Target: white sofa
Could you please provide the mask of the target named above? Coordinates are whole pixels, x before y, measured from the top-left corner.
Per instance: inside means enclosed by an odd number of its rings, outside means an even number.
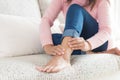
[[[39,38],[39,33],[40,21],[41,17],[44,13],[44,12],[50,1],[51,0],[0,0],[0,80],[97,80],[101,78],[100,80],[103,80],[104,77],[109,75],[116,74],[120,69],[120,57],[116,55],[108,54],[101,54],[73,55],[71,59],[72,68],[64,69],[63,71],[56,73],[48,73],[38,72],[35,68],[36,65],[42,66],[44,65],[50,60],[51,56],[45,54],[43,50],[42,49]],[[52,29],[53,34],[57,32],[61,33],[61,31],[58,26],[59,26],[64,22],[62,17],[60,14],[59,19],[56,20],[56,21],[53,28]]]

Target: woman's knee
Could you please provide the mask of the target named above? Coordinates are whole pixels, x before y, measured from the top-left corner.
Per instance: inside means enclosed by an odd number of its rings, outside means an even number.
[[[71,17],[71,13],[73,15],[80,14],[78,15],[84,14],[84,8],[78,4],[74,4],[70,5],[70,6],[68,10],[67,14],[70,14]]]
[[[70,5],[69,9],[75,10],[77,9],[81,10],[79,9],[83,9],[83,7],[78,4],[74,4]]]

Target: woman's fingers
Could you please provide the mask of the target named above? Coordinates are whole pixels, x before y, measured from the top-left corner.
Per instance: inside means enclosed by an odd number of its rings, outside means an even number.
[[[78,43],[78,39],[77,38],[73,38],[69,40],[68,44],[72,44],[70,45],[77,44]]]
[[[61,45],[57,45],[59,46],[55,46],[54,50],[53,48],[53,53],[57,55],[63,55],[65,50]]]
[[[71,38],[73,39],[69,40],[68,44],[75,45],[73,44],[78,44],[83,42],[85,41],[81,38]]]
[[[65,50],[62,45],[58,45],[58,46],[62,51],[66,51]]]
[[[62,54],[61,51],[60,51],[56,49],[52,52],[57,55],[61,55]]]
[[[47,54],[54,55],[60,55],[64,54],[65,49],[61,46],[63,45],[56,45],[58,46],[50,45],[49,46],[45,46],[44,49]]]
[[[69,46],[74,50],[82,49],[84,46],[84,44],[76,44]]]
[[[65,49],[60,45],[59,44],[56,50],[58,51],[62,54],[64,54]]]
[[[84,45],[85,40],[82,38],[72,38],[71,41],[70,39],[68,43],[69,47],[70,47],[74,50],[76,50],[84,48],[85,44]]]

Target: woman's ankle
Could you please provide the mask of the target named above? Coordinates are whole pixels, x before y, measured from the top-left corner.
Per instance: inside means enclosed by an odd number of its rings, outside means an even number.
[[[61,45],[64,47],[65,51],[64,53],[65,53],[63,56],[63,58],[69,62],[70,62],[71,53],[74,51],[68,46],[68,40],[72,39],[70,38],[72,37],[64,37],[64,38]]]

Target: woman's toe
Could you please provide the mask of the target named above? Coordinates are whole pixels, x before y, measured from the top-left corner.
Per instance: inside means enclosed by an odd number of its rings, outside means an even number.
[[[55,67],[50,71],[53,73],[59,72],[60,71],[59,67],[55,66],[57,67]]]
[[[116,52],[119,56],[120,54],[120,50],[117,50]]]
[[[45,72],[52,66],[50,65],[46,66],[45,67],[43,70]]]
[[[46,72],[48,72],[48,73],[52,72],[52,68],[53,70],[55,66],[51,66]]]
[[[115,53],[119,55],[120,55],[120,50],[117,46],[115,49]]]
[[[34,67],[39,71],[43,71],[43,68],[38,66]]]

